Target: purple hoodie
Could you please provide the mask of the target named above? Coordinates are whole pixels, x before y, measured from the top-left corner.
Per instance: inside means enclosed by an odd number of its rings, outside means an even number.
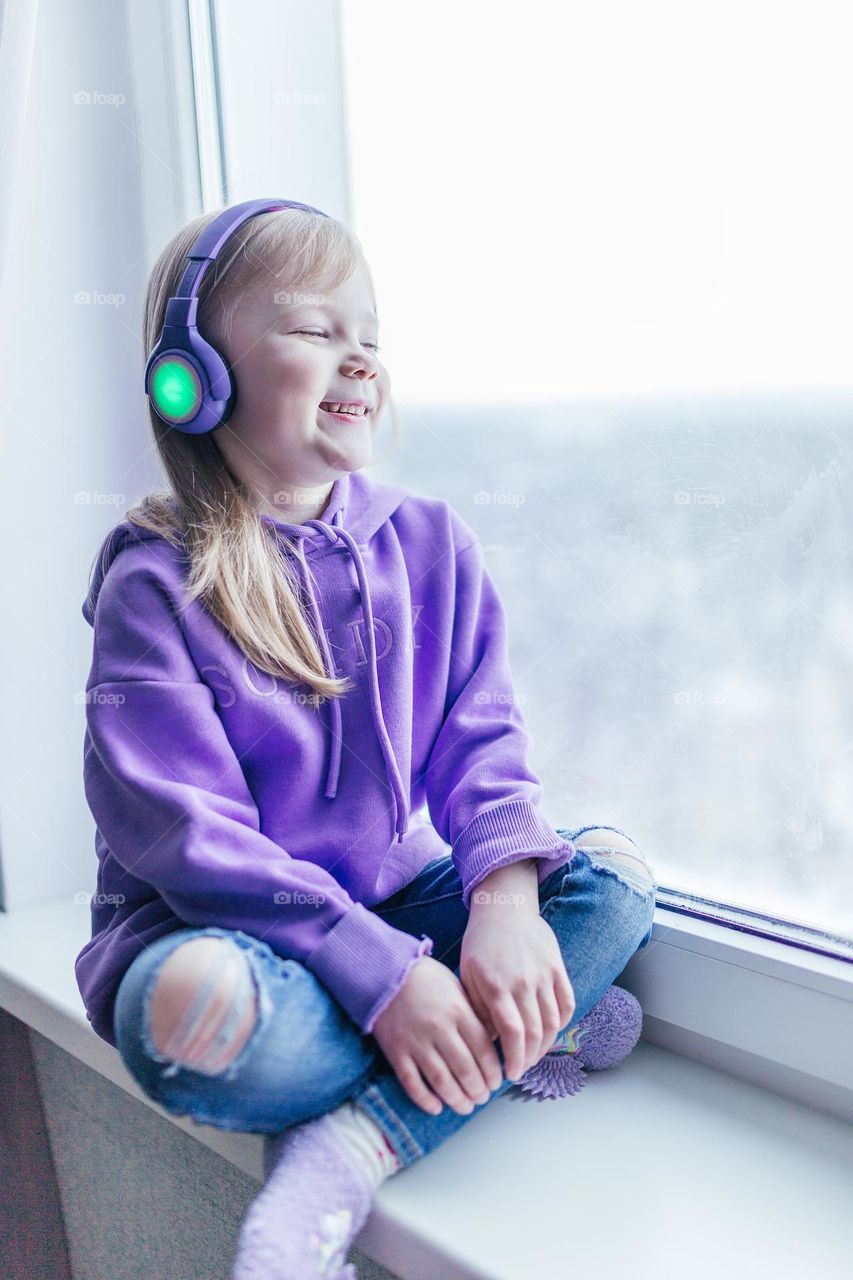
[[[296,568],[329,674],[353,680],[351,692],[316,709],[306,701],[310,690],[259,671],[197,599],[182,614],[189,557],[161,537],[123,520],[105,537],[82,613],[94,629],[93,660],[86,687],[85,793],[96,824],[97,888],[92,900],[92,936],[76,960],[76,978],[94,1031],[115,1046],[112,1005],[128,964],[148,945],[178,928],[220,926],[264,940],[277,955],[302,962],[324,984],[365,1034],[434,941],[395,928],[370,910],[410,882],[426,864],[449,852],[461,879],[465,907],[480,880],[498,866],[537,856],[539,882],[574,855],[572,843],[558,836],[537,810],[543,787],[526,762],[531,739],[513,696],[504,614],[475,533],[445,500],[422,497],[356,472],[337,479],[321,520],[292,524],[261,516]]]

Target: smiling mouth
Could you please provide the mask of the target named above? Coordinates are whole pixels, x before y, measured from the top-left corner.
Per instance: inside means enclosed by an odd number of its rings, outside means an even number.
[[[370,411],[366,406],[344,405],[337,402],[321,402],[319,409],[330,416],[341,420],[350,422],[369,417]]]

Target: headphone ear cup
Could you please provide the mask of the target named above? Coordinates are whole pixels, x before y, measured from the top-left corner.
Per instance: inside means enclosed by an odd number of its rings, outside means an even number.
[[[181,430],[193,428],[189,425],[195,422],[203,403],[205,382],[202,369],[191,353],[161,340],[149,356],[146,366],[144,384],[150,407],[164,424]]]
[[[198,424],[193,431],[204,433],[215,429],[227,421],[231,414],[236,400],[236,389],[230,366],[218,349],[200,335],[196,327],[192,326],[187,333],[192,353],[203,372],[203,384],[205,388]]]
[[[223,357],[223,361],[230,386],[229,394],[220,421],[219,425],[223,425],[228,421],[233,413],[237,403],[238,395],[237,383],[230,365]]]
[[[236,386],[228,363],[215,347],[206,341],[194,326],[183,332],[172,330],[151,354],[146,368],[145,387],[152,407],[165,424],[185,434],[206,434],[223,424],[230,416],[236,401]],[[176,339],[181,345],[174,345]]]

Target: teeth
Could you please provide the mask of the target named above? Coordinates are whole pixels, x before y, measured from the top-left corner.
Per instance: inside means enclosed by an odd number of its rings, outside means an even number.
[[[333,412],[341,412],[350,414],[354,416],[364,416],[367,411],[365,407],[331,402],[322,402],[320,407]]]

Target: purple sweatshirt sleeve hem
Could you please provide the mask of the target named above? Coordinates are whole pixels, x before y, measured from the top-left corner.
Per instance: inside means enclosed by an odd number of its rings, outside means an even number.
[[[464,829],[453,847],[453,859],[463,884],[463,904],[469,911],[471,894],[482,880],[494,869],[528,858],[537,858],[548,864],[548,874],[574,855],[574,846],[570,841],[558,836],[532,803],[516,799],[480,812]],[[539,867],[538,884],[544,879]]]
[[[321,980],[365,1034],[370,1034],[377,1018],[398,991],[419,956],[432,953],[433,940],[423,934],[419,938],[393,927],[361,903],[356,902],[304,961],[305,966]]]

